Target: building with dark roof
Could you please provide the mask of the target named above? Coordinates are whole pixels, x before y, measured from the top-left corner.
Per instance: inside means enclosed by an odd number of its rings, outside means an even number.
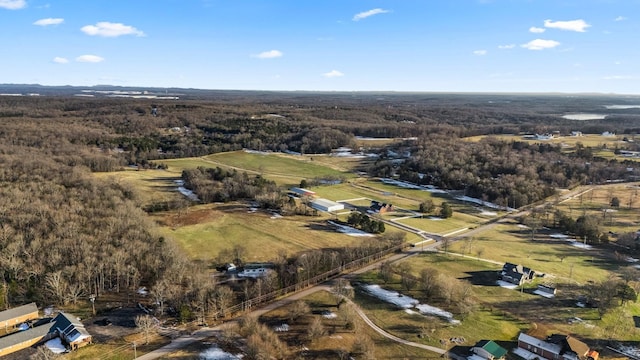
[[[91,343],[93,338],[87,331],[82,323],[76,317],[60,312],[55,318],[43,319],[35,323],[27,330],[15,332],[0,338],[0,356],[6,355],[41,343],[60,336],[63,343],[73,350]]]

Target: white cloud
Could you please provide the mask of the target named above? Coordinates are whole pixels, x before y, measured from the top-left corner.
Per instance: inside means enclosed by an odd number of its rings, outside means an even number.
[[[514,44],[507,44],[505,45],[498,45],[498,49],[511,49],[515,48],[516,45]]]
[[[631,80],[636,79],[632,76],[618,75],[614,75],[610,76],[605,76],[601,78],[604,80]]]
[[[542,33],[546,31],[546,29],[532,26],[532,27],[529,28],[529,32],[534,33]]]
[[[556,47],[560,45],[560,43],[554,40],[535,39],[525,44],[522,44],[521,47],[526,48],[530,50],[539,50],[548,49]]]
[[[592,26],[586,23],[585,21],[581,19],[565,21],[560,21],[544,20],[544,26],[548,28],[552,28],[569,31],[584,32],[587,30],[585,29]]]
[[[65,58],[61,57],[54,57],[52,61],[59,64],[65,64],[69,62],[69,60]]]
[[[622,21],[627,20],[627,18],[623,16],[619,16],[615,18],[614,21]]]
[[[0,0],[0,8],[3,8],[11,10],[15,10],[24,8],[27,5],[25,0]]]
[[[64,22],[64,19],[62,18],[43,18],[45,19],[41,19],[34,22],[33,25],[43,26],[56,25],[60,24]]]
[[[283,56],[282,52],[278,50],[271,50],[269,51],[265,51],[255,55],[252,55],[252,57],[263,59],[265,59],[278,58]]]
[[[387,13],[390,11],[379,8],[375,8],[367,11],[361,12],[353,16],[352,20],[354,21],[358,21],[374,15],[380,14]]]
[[[116,37],[126,35],[145,36],[144,32],[139,30],[134,27],[120,23],[103,22],[99,22],[95,25],[87,25],[81,28],[81,29],[85,34],[93,36],[112,37]]]
[[[341,77],[345,75],[341,72],[337,70],[332,70],[332,71],[322,74],[323,77],[330,78]]]
[[[473,51],[473,54],[478,56],[482,56],[487,54],[487,50],[481,49],[483,50],[477,50]]]
[[[98,63],[104,61],[104,58],[101,57],[96,55],[82,55],[78,57],[77,56],[76,61],[79,62]]]

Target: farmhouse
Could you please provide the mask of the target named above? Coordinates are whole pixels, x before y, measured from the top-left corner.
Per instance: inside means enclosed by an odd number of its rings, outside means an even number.
[[[52,339],[58,337],[73,350],[91,343],[93,338],[86,330],[81,322],[74,317],[61,312],[54,318],[42,319],[36,322],[27,330],[15,332],[9,335],[0,338],[0,356],[6,355]]]
[[[532,269],[519,265],[513,264],[508,262],[504,264],[503,268],[499,274],[501,280],[517,285],[521,285],[533,279],[535,273]]]
[[[540,358],[552,360],[598,360],[599,354],[597,351],[591,349],[583,342],[569,335],[554,334],[543,340],[521,333],[518,338],[518,347],[513,351],[518,355],[526,359],[531,359]]]
[[[471,351],[474,355],[471,356],[467,359],[472,360],[497,360],[504,359],[507,352],[507,350],[503,348],[493,341],[489,340],[481,340],[472,347]]]
[[[312,201],[310,205],[311,205],[311,207],[317,210],[326,212],[330,212],[342,210],[344,209],[344,204],[339,203],[328,200],[327,199],[317,198]]]
[[[37,307],[35,303],[31,303],[25,305],[10,309],[0,312],[0,323],[4,328],[6,332],[21,324],[28,321],[36,319],[39,317]]]
[[[373,200],[371,202],[370,208],[369,208],[371,212],[383,214],[385,213],[394,211],[393,204],[381,203],[377,201]]]

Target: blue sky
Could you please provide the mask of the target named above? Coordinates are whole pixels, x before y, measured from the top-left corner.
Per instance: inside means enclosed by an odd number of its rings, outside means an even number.
[[[209,89],[358,91],[512,92],[591,92],[640,94],[640,0],[231,0],[0,0],[0,83],[30,83],[85,86],[103,84],[131,86],[186,87]]]

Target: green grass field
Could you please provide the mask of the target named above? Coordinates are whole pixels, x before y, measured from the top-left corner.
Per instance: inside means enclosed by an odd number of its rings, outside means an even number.
[[[243,245],[247,251],[247,261],[267,261],[275,259],[281,251],[289,255],[304,250],[347,246],[370,240],[370,238],[353,237],[333,231],[324,224],[325,217],[304,217],[300,216],[273,218],[271,214],[262,212],[248,213],[248,208],[242,206],[226,205],[202,205],[191,209],[185,213],[170,220],[171,224],[161,227],[161,232],[178,243],[191,258],[202,261],[212,261],[222,249],[230,249],[236,245]]]
[[[173,200],[185,197],[178,192],[174,180],[179,179],[182,172],[178,172],[163,170],[140,170],[128,169],[122,171],[98,173],[94,173],[95,176],[101,178],[109,178],[119,182],[126,183],[132,186],[137,190],[137,194],[141,202],[145,205],[156,202]]]
[[[531,268],[538,272],[555,276],[548,281],[560,283],[576,282],[583,284],[589,281],[598,281],[603,280],[608,276],[609,272],[618,266],[607,253],[596,249],[588,250],[573,246],[566,241],[548,237],[552,232],[538,231],[535,236],[535,240],[531,241],[531,233],[529,229],[519,227],[516,222],[505,224],[500,224],[491,229],[469,239],[454,242],[450,247],[450,251],[476,256],[480,250],[482,258],[502,262],[509,262],[526,266]]]
[[[426,216],[423,218],[411,218],[399,220],[396,220],[397,222],[411,226],[425,231],[430,233],[434,233],[440,235],[445,235],[457,231],[461,231],[473,227],[486,221],[487,220],[475,216],[458,212],[454,212],[453,217],[446,219],[441,219],[437,217],[430,218]]]

